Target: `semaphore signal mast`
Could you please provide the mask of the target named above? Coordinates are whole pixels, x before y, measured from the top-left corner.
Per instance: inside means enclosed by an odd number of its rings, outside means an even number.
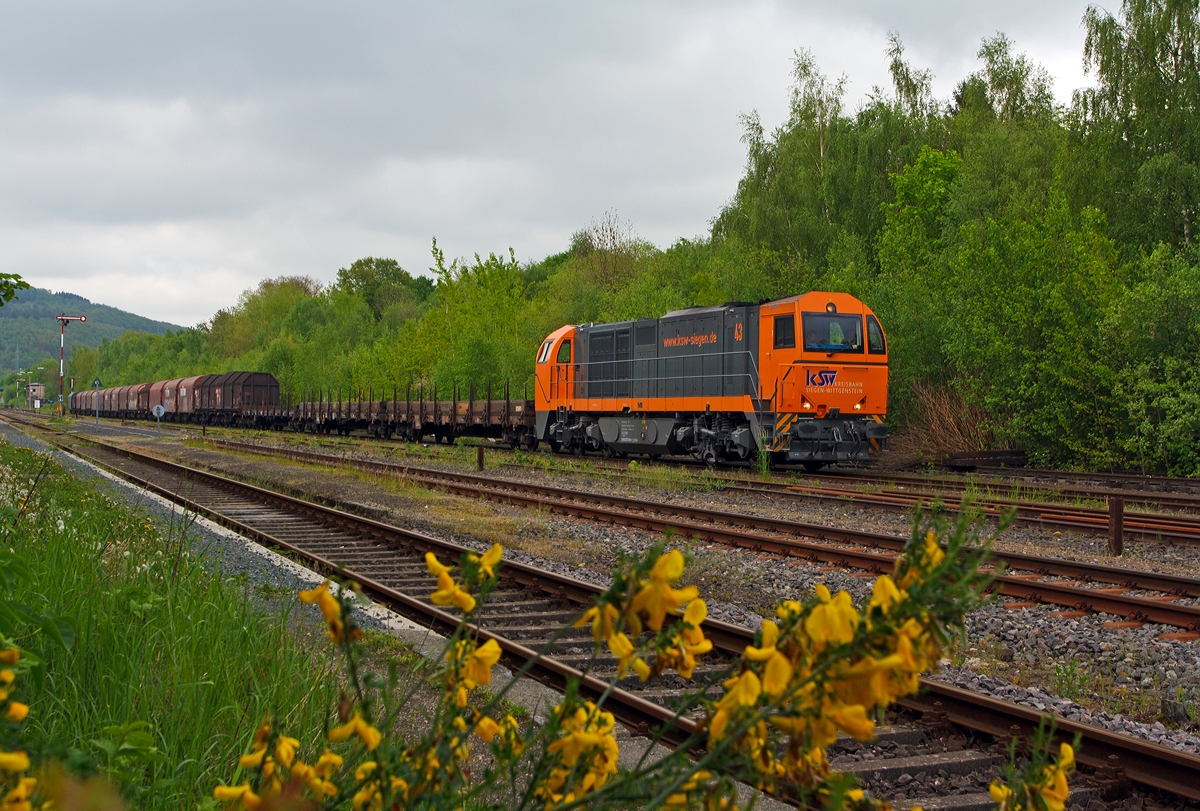
[[[65,329],[69,321],[77,321],[82,322],[86,321],[86,316],[68,316],[63,314],[55,318],[60,322],[60,384],[56,411],[60,416],[63,411],[63,398],[65,343]]]

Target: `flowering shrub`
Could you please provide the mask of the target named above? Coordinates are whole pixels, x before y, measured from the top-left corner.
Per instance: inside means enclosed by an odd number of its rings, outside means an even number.
[[[427,569],[436,582],[433,603],[462,610],[463,618],[430,671],[441,697],[418,740],[406,741],[395,729],[414,694],[400,690],[394,666],[386,678],[363,673],[353,584],[335,589],[329,582],[299,595],[303,602],[318,605],[345,666],[345,688],[323,742],[311,747],[263,721],[229,783],[215,788],[213,799],[252,811],[269,807],[349,808],[358,811],[410,808],[527,808],[618,807],[735,809],[738,780],[803,807],[838,809],[888,808],[829,767],[825,752],[840,732],[868,741],[883,710],[898,697],[917,691],[919,675],[931,668],[967,613],[978,605],[988,578],[978,570],[987,552],[964,518],[952,529],[940,523],[914,533],[890,574],[877,577],[869,603],[857,608],[848,594],[817,586],[811,600],[783,602],[727,670],[721,697],[710,698],[699,688],[691,696],[705,711],[704,731],[655,763],[645,757],[630,769],[620,766],[614,718],[604,705],[616,683],[631,673],[644,682],[671,671],[690,679],[698,658],[713,649],[701,626],[708,610],[695,587],[676,588],[687,560],[682,551],[659,544],[642,557],[623,561],[611,584],[574,624],[590,628],[598,656],[604,647],[616,658],[616,673],[603,696],[584,699],[573,682],[542,724],[522,723],[503,709],[504,691],[485,693],[502,650],[493,639],[481,643],[471,624],[497,582],[501,551],[498,545],[482,555],[466,554],[455,568],[428,553]],[[1036,761],[1008,784],[994,783],[992,793],[1002,811],[1061,811],[1074,751],[1065,744],[1056,762]]]
[[[453,568],[429,554],[426,561],[434,603],[462,612],[463,619],[436,659],[423,663],[406,689],[393,666],[381,676],[364,659],[363,634],[354,616],[355,589],[326,583],[299,596],[320,611],[344,670],[342,695],[321,734],[296,733],[293,720],[260,719],[229,780],[213,789],[209,805],[245,809],[318,808],[379,811],[403,808],[736,808],[738,781],[804,807],[838,809],[887,808],[830,769],[824,752],[839,732],[869,740],[883,708],[898,696],[913,692],[988,581],[978,570],[986,551],[964,521],[952,528],[939,523],[915,532],[891,574],[878,576],[865,606],[819,586],[809,600],[784,602],[722,674],[720,694],[709,697],[699,686],[680,704],[703,713],[701,731],[670,754],[622,766],[615,718],[606,704],[621,679],[655,680],[671,672],[689,680],[714,647],[703,631],[708,608],[696,588],[678,586],[687,562],[684,552],[659,545],[637,559],[623,560],[611,584],[574,623],[592,634],[595,669],[612,662],[609,691],[585,696],[571,683],[559,703],[535,724],[510,707],[491,679],[502,649],[471,628],[502,574],[500,546],[481,555],[467,554]],[[26,743],[26,716],[40,717],[36,678],[45,670],[36,653],[12,641],[48,640],[62,650],[70,647],[71,626],[2,594],[0,598],[0,811],[48,811],[78,807],[83,786],[41,760],[43,747]],[[1075,750],[1064,744],[1053,759],[1045,752],[1051,736],[1044,732],[1027,764],[990,790],[1002,811],[1062,811]],[[142,720],[88,734],[106,754],[94,767],[124,787],[156,751]],[[417,715],[415,683],[435,684],[436,696],[418,734],[399,732],[400,721]],[[18,555],[0,553],[4,583],[24,578]],[[127,602],[131,612],[143,611],[153,591]],[[105,807],[118,807],[117,793],[108,789]],[[33,684],[32,699],[18,692]]]

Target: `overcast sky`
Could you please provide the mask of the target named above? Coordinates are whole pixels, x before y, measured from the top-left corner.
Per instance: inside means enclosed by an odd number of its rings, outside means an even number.
[[[263,278],[296,273],[332,281],[338,268],[366,255],[394,257],[411,272],[427,272],[432,236],[450,257],[513,249],[522,261],[563,250],[571,234],[611,209],[659,246],[699,234],[732,194],[745,162],[738,115],[757,109],[769,130],[785,116],[791,60],[796,49],[809,48],[826,75],[847,75],[851,110],[876,86],[890,88],[885,51],[888,31],[898,31],[915,66],[932,69],[940,98],[977,65],[979,40],[1001,30],[1052,73],[1060,101],[1087,82],[1081,64],[1083,3],[1075,0],[808,2],[303,3],[297,2],[0,2],[0,271],[20,273],[35,286],[68,291],[153,318],[189,325],[205,320]]]

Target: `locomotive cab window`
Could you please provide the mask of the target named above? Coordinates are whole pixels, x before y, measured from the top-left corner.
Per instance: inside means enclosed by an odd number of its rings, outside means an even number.
[[[882,330],[875,316],[869,315],[867,318],[867,327],[868,349],[868,354],[886,354],[886,345]]]
[[[553,342],[551,339],[544,342],[539,354],[537,361],[538,364],[542,364],[546,362],[550,353]]]
[[[804,313],[802,318],[804,331],[804,349],[809,352],[840,353],[849,353],[862,354],[864,349],[862,316],[857,315],[845,315],[821,313]]]
[[[796,344],[795,337],[795,318],[793,314],[778,316],[774,317],[774,340],[773,344],[775,349],[790,348],[795,348]]]
[[[561,364],[570,363],[571,361],[571,342],[569,339],[563,341],[560,346],[556,362]]]

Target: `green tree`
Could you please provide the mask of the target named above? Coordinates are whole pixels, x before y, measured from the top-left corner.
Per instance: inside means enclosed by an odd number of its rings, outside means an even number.
[[[337,286],[341,291],[361,297],[372,310],[377,320],[382,319],[390,311],[391,318],[400,322],[419,314],[422,305],[427,302],[434,290],[433,280],[423,276],[414,277],[405,270],[394,259],[367,257],[351,263],[349,268],[339,269],[337,276]]]
[[[16,296],[18,290],[30,289],[30,285],[23,280],[19,274],[4,273],[0,273],[0,306],[13,300]]]
[[[1096,205],[1109,210],[1115,234],[1135,251],[1151,249],[1157,242],[1192,246],[1200,197],[1200,46],[1200,4],[1195,0],[1124,0],[1119,18],[1093,5],[1085,12],[1085,64],[1096,76],[1097,86],[1076,92],[1071,126],[1079,146],[1075,156],[1080,165],[1072,174],[1077,205]]]

